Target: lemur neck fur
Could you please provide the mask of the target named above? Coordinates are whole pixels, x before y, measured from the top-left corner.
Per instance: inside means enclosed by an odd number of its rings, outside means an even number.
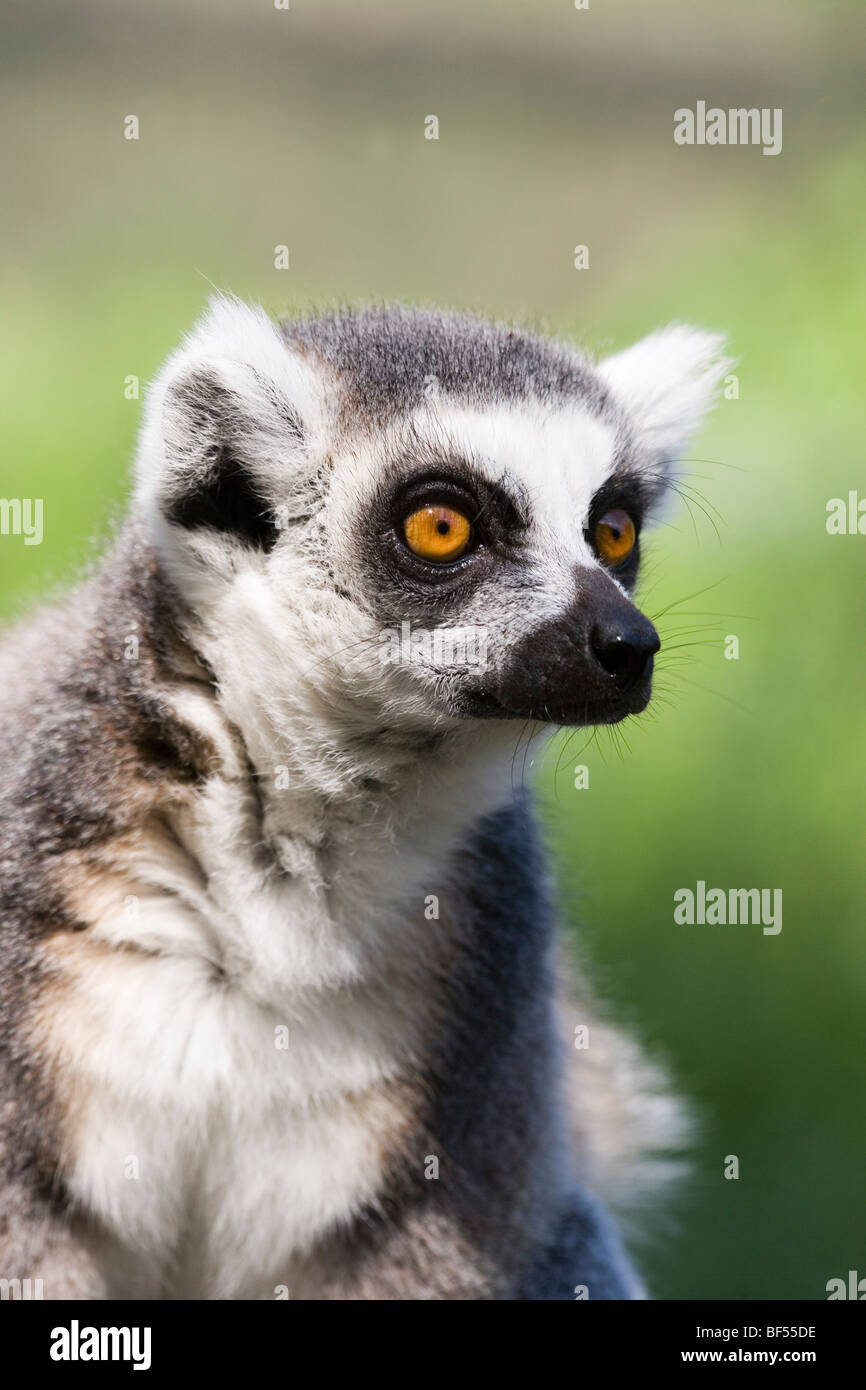
[[[396,969],[422,976],[426,946],[439,929],[424,913],[429,900],[453,898],[449,864],[475,824],[514,794],[512,762],[522,727],[509,722],[415,719],[404,710],[393,721],[323,674],[329,659],[326,653],[310,658],[307,635],[288,630],[282,662],[254,663],[236,634],[249,631],[257,616],[217,613],[204,622],[180,609],[171,663],[162,662],[151,677],[161,709],[193,731],[208,749],[207,770],[169,819],[189,859],[189,893],[208,926],[202,947],[220,970],[261,1001],[303,1000],[325,988],[371,984]],[[146,641],[159,632],[166,601],[158,571],[150,604],[136,613]]]

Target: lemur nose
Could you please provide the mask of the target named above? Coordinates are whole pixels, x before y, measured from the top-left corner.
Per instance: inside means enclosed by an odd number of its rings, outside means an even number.
[[[591,649],[597,661],[614,680],[619,689],[625,691],[638,683],[645,673],[653,655],[659,650],[660,640],[654,626],[637,612],[627,624],[601,620],[593,627],[590,637]]]

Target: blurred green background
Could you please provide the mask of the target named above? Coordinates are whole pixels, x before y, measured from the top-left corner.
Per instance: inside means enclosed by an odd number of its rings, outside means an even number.
[[[866,119],[857,3],[710,3],[706,0],[600,3],[578,12],[569,0],[368,3],[357,0],[293,0],[287,12],[264,0],[41,1],[2,5],[0,127],[3,131],[0,375],[4,444],[0,495],[45,498],[44,545],[0,537],[3,616],[73,576],[122,507],[140,406],[123,395],[127,375],[149,378],[216,285],[260,300],[276,312],[344,299],[398,297],[480,310],[547,327],[602,353],[677,317],[729,332],[740,396],[722,402],[694,450],[695,504],[653,535],[642,597],[666,637],[652,711],[613,737],[561,739],[534,770],[569,912],[604,996],[670,1066],[702,1119],[693,1168],[641,1258],[657,1297],[824,1298],[827,1279],[866,1268],[864,1049],[864,566],[866,537],[826,534],[826,501],[866,487],[862,434]],[[696,103],[783,108],[783,153],[772,159],[755,147],[676,147],[672,138],[674,109]],[[710,885],[783,889],[784,931],[674,925],[673,892],[702,878]],[[723,1180],[726,1154],[739,1155],[740,1180]],[[589,246],[590,269],[573,269],[574,245]],[[123,139],[124,116],[140,118],[140,140]],[[589,766],[590,789],[574,790],[575,764]],[[289,245],[290,269],[274,269],[275,245]],[[740,637],[740,660],[724,659],[726,635]],[[440,140],[423,138],[428,114],[439,116]]]

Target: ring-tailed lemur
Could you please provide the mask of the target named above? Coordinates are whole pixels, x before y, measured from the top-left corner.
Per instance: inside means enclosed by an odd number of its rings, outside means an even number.
[[[675,326],[596,366],[564,345],[457,314],[377,308],[276,325],[261,311],[222,297],[165,367],[148,397],[130,515],[100,567],[68,600],[19,625],[2,644],[2,774],[0,778],[0,1278],[41,1279],[45,1297],[412,1299],[628,1298],[643,1292],[599,1198],[631,1153],[644,1072],[612,1029],[593,1023],[590,1048],[566,1056],[557,1033],[552,911],[531,812],[511,780],[515,747],[527,727],[604,724],[645,708],[658,636],[631,602],[642,523],[666,492],[671,464],[710,402],[722,366],[718,338]],[[660,1103],[638,1115],[638,1141],[655,1140]]]

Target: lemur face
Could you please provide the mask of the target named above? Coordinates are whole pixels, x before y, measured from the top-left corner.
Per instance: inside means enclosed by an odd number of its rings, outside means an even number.
[[[669,486],[672,463],[701,419],[723,369],[717,337],[681,327],[668,328],[596,367],[563,345],[462,316],[395,309],[345,313],[278,327],[257,310],[219,299],[182,350],[169,361],[152,394],[138,462],[138,502],[189,614],[190,633],[230,704],[232,689],[254,690],[272,724],[286,709],[358,730],[436,729],[458,718],[500,718],[586,725],[611,722],[642,709],[649,698],[657,632],[631,601],[639,563],[641,531]]]

